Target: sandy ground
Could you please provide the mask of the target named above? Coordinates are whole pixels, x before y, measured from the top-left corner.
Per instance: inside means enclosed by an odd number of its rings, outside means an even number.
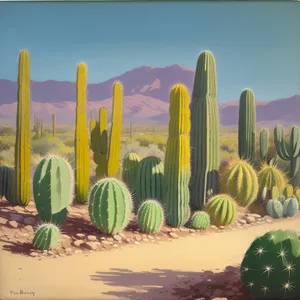
[[[180,296],[172,295],[175,287],[179,287],[189,282],[193,283],[199,281],[200,274],[206,270],[221,271],[227,266],[236,266],[241,262],[243,255],[253,239],[269,230],[280,229],[291,229],[300,233],[300,219],[292,219],[279,222],[260,225],[228,232],[216,233],[206,236],[194,236],[157,244],[146,244],[103,252],[90,253],[89,255],[81,254],[66,257],[50,258],[46,257],[41,260],[12,253],[5,251],[1,251],[0,262],[1,269],[0,278],[0,299],[7,299],[89,299],[141,299],[145,300],[152,299],[178,299]]]

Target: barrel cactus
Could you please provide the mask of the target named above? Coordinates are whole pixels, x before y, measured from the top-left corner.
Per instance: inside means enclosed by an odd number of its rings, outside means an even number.
[[[294,216],[297,212],[299,208],[299,205],[297,199],[293,198],[288,198],[290,199],[286,199],[283,204],[283,216],[286,217],[290,217]]]
[[[287,198],[291,198],[293,195],[293,186],[290,184],[289,184],[285,186],[283,191],[283,195]]]
[[[126,183],[134,198],[135,193],[137,177],[137,171],[140,160],[140,158],[136,153],[132,152],[126,155],[123,160],[122,177],[123,182]]]
[[[40,250],[48,250],[54,248],[58,245],[61,236],[59,228],[55,225],[50,223],[46,223],[39,226],[35,232],[33,242],[33,247]]]
[[[168,132],[168,138],[166,146],[166,151],[164,169],[164,180],[165,188],[164,201],[166,212],[167,223],[171,226],[178,227],[183,226],[188,220],[190,211],[189,200],[190,202],[189,182],[191,173],[190,172],[190,139],[189,135],[190,131],[190,121],[189,98],[188,90],[182,84],[177,84],[171,89],[170,96],[170,105],[169,110],[170,118]]]
[[[138,220],[138,225],[142,232],[149,233],[155,233],[159,232],[164,223],[164,213],[163,209],[161,205],[158,201],[151,199],[149,199],[142,203],[142,204],[138,210],[137,216]]]
[[[267,299],[271,300],[278,299],[283,299],[294,300],[299,299],[300,291],[300,286],[299,282],[300,274],[300,240],[295,232],[287,230],[277,230],[268,232],[262,236],[256,238],[245,253],[241,266],[241,279],[245,287],[252,295],[256,299]]]
[[[260,195],[261,195],[264,188],[266,188],[268,192],[268,194],[265,201],[267,201],[272,198],[270,196],[271,190],[275,185],[278,189],[281,195],[286,183],[286,178],[283,172],[282,172],[274,165],[268,165],[264,164],[258,174],[259,194]]]
[[[286,199],[287,198],[283,195],[280,195],[278,199],[282,205],[283,205],[283,204]]]
[[[98,181],[92,188],[89,197],[89,214],[92,222],[102,233],[109,234],[115,234],[119,233],[127,226],[129,222],[129,218],[132,211],[132,202],[131,195],[127,188],[125,184],[115,178],[108,177]]]
[[[210,216],[206,213],[203,211],[197,211],[196,213],[195,211],[191,218],[190,224],[192,228],[197,229],[204,229],[204,230],[208,228],[210,224]]]
[[[283,206],[280,201],[276,200],[269,200],[267,203],[266,207],[267,213],[270,216],[275,219],[282,218],[283,214]]]
[[[232,224],[235,221],[237,213],[237,205],[230,195],[222,194],[221,194],[211,198],[209,202],[208,202],[205,207],[205,211],[210,217],[212,225],[213,224],[217,226],[228,225]]]
[[[10,167],[3,165],[1,165],[0,168],[0,199],[4,196],[6,200],[11,203],[14,203],[13,191],[14,169]]]
[[[163,199],[164,189],[164,166],[162,161],[158,157],[150,156],[146,157],[140,161],[137,171],[136,192],[136,203],[134,208],[136,212],[139,206],[140,206],[142,202],[148,199],[155,199],[162,203]]]
[[[220,179],[221,185],[221,191],[232,196],[239,205],[243,207],[247,207],[256,200],[258,193],[259,188],[258,185],[258,180],[255,171],[250,164],[245,161],[241,160],[229,167],[225,169]]]
[[[194,211],[203,209],[208,200],[207,193],[209,190],[211,194],[216,195],[218,191],[218,172],[220,164],[220,155],[219,151],[220,145],[219,115],[217,99],[216,66],[213,54],[209,51],[205,51],[200,54],[197,62],[192,97],[190,105],[191,117],[191,131],[190,135],[191,157],[190,202],[191,207]]]
[[[48,155],[41,160],[36,168],[33,178],[33,186],[34,200],[40,219],[44,222],[50,222],[54,224],[61,225],[67,217],[67,206],[72,203],[73,198],[74,186],[73,171],[69,163],[64,159],[60,157],[52,155]]]
[[[240,98],[239,113],[238,136],[238,152],[241,159],[249,161],[249,163],[253,163],[255,158],[255,152],[256,130],[256,108],[254,94],[251,89],[247,88],[242,91]]]

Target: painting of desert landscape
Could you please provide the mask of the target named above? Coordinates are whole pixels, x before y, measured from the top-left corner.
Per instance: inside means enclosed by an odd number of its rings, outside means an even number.
[[[300,300],[300,4],[294,1],[272,2],[188,2],[124,2],[0,2],[0,277],[0,299],[73,300],[77,299],[118,300]]]

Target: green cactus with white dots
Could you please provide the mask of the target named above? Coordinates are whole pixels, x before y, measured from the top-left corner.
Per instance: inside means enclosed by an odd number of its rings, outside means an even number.
[[[243,283],[255,299],[299,299],[300,291],[300,242],[299,238],[295,232],[288,230],[277,230],[268,232],[264,235],[259,237],[254,240],[246,252],[241,265],[241,279]]]

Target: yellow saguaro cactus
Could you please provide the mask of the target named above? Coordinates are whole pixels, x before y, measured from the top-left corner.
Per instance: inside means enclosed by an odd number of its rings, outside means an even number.
[[[87,66],[83,63],[79,63],[77,70],[76,93],[76,114],[75,137],[75,201],[78,203],[85,203],[87,199],[89,188],[90,163],[89,146],[88,131],[87,127],[86,108],[87,76]]]

